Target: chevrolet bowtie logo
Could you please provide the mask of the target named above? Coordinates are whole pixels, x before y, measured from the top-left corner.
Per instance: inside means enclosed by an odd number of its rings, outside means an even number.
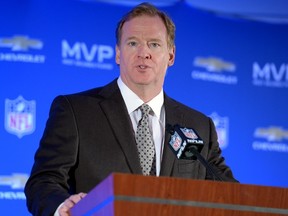
[[[268,128],[257,128],[254,135],[257,137],[260,137],[265,138],[269,141],[282,141],[283,139],[287,139],[288,141],[288,131],[280,127],[272,126]]]
[[[225,61],[219,58],[213,57],[206,57],[208,58],[202,57],[196,57],[194,60],[194,65],[199,67],[203,67],[207,70],[212,72],[216,72],[227,71],[231,72],[235,71],[236,66],[233,63]]]
[[[11,48],[12,51],[27,51],[31,48],[36,49],[42,49],[43,45],[42,41],[35,39],[31,39],[27,36],[13,36],[15,37],[7,38],[0,38],[0,47],[6,47]]]
[[[14,173],[10,176],[0,176],[0,185],[7,185],[11,187],[13,189],[22,189],[24,188],[29,176],[26,174],[18,174]]]

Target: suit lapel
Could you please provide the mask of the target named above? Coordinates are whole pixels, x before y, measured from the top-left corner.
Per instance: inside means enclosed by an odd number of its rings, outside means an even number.
[[[165,139],[164,143],[163,156],[161,166],[161,171],[160,175],[165,176],[171,176],[172,170],[173,167],[176,159],[176,157],[171,150],[169,146],[169,143],[171,136],[166,130],[165,132]],[[183,116],[181,112],[179,112],[177,103],[165,95],[165,99],[164,103],[165,107],[166,123],[171,125],[180,124],[182,123]]]
[[[138,153],[133,130],[130,118],[128,114],[127,109],[117,84],[116,80],[102,89],[100,94],[105,98],[100,104],[101,107],[113,131],[118,142],[121,147],[124,154],[127,159],[128,166],[130,167],[132,173],[138,174],[142,174],[142,173],[138,156]],[[171,176],[176,157],[171,150],[169,146],[169,143],[171,136],[168,132],[165,131],[165,136],[163,153],[160,176]],[[165,109],[166,120],[166,124],[170,124],[172,125],[179,124],[183,124],[183,114],[179,111],[178,107],[178,103],[171,99],[165,95],[164,103]]]
[[[129,115],[116,81],[115,81],[103,89],[101,93],[106,99],[102,101],[100,105],[107,119],[124,154],[127,159],[128,166],[130,167],[132,173],[138,174],[142,174],[135,141],[133,129]]]

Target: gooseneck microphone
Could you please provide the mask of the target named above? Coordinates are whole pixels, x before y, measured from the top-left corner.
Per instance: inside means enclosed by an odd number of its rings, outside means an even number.
[[[215,171],[211,166],[200,153],[204,145],[203,141],[199,136],[193,129],[184,127],[181,127],[177,124],[173,126],[167,123],[166,127],[166,131],[167,131],[171,134],[171,138],[169,142],[170,145],[169,145],[171,149],[178,159],[194,160],[198,159],[200,162],[214,178],[214,180],[218,180],[223,181],[223,180]]]

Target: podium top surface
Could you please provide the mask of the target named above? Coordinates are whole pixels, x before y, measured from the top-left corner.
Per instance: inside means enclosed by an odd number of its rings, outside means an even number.
[[[201,180],[194,180],[181,178],[163,177],[144,176],[140,175],[125,174],[113,173],[88,193],[89,194],[72,209],[73,215],[99,215],[94,213],[100,210],[106,206],[112,205],[110,211],[114,211],[116,206],[111,203],[117,203],[128,204],[128,208],[132,209],[133,204],[145,206],[169,206],[170,209],[175,209],[184,210],[190,207],[196,209],[217,209],[228,212],[239,212],[245,213],[244,215],[288,215],[288,189],[284,188],[263,186],[225,182]],[[218,214],[222,216],[227,214]],[[104,213],[107,215],[115,215]]]

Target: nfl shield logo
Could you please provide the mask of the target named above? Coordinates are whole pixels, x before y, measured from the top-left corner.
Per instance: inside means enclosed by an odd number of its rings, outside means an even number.
[[[171,137],[171,139],[169,143],[175,151],[178,151],[181,145],[182,140],[180,136],[179,136],[177,132],[175,132]]]
[[[183,132],[185,136],[191,139],[197,139],[198,137],[194,131],[192,130],[194,129],[184,128],[180,128],[182,132]]]
[[[26,135],[33,133],[35,129],[36,107],[36,103],[34,100],[30,101],[25,100],[22,96],[17,96],[19,97],[14,100],[5,99],[5,127],[6,131],[12,134],[14,134],[18,136],[18,138],[22,138],[25,134]]]
[[[218,137],[218,141],[221,149],[225,149],[228,145],[228,131],[229,121],[228,117],[222,117],[220,116],[216,113],[212,113],[210,116],[212,119],[215,125]]]

